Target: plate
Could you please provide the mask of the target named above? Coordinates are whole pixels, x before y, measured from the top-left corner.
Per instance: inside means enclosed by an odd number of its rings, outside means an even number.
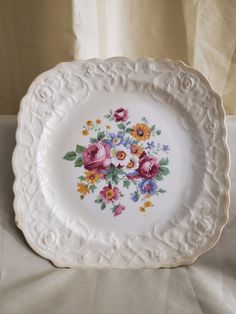
[[[220,97],[214,92],[203,75],[179,61],[144,59],[135,60],[119,57],[105,60],[96,59],[63,63],[35,79],[21,103],[16,136],[17,142],[13,157],[13,165],[15,176],[14,190],[15,196],[14,205],[17,226],[22,230],[30,246],[38,253],[60,267],[115,267],[119,268],[172,267],[191,263],[199,256],[215,245],[228,218],[229,194],[229,156],[226,141],[225,117]]]

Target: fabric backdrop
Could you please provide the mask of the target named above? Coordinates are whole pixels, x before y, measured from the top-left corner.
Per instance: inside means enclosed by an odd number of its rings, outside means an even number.
[[[180,59],[200,70],[209,80],[213,87],[224,98],[224,104],[227,114],[236,114],[236,0],[104,0],[42,0],[38,1],[26,0],[0,0],[0,114],[10,114],[17,113],[20,99],[25,93],[32,80],[40,73],[52,67],[60,62],[79,58],[108,57],[119,55],[131,57],[150,57]]]

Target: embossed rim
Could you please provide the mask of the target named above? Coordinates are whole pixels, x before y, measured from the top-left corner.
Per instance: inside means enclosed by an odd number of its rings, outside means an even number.
[[[129,268],[133,269],[138,268],[172,268],[192,264],[198,257],[207,252],[217,244],[222,233],[224,227],[227,223],[229,218],[229,207],[230,199],[229,195],[230,187],[229,173],[230,163],[230,158],[229,149],[227,143],[227,131],[225,123],[225,112],[222,103],[222,99],[212,88],[208,80],[197,70],[190,66],[186,65],[183,61],[166,59],[143,58],[135,59],[120,57],[111,57],[113,58],[104,59],[94,58],[86,60],[75,60],[74,62],[90,63],[97,62],[102,62],[106,61],[111,62],[119,61],[130,62],[146,61],[151,62],[166,62],[174,64],[181,64],[186,69],[188,69],[203,81],[206,85],[208,89],[218,100],[218,107],[222,121],[222,140],[224,147],[226,162],[224,177],[226,184],[224,187],[226,198],[224,209],[224,215],[220,225],[216,229],[214,235],[201,251],[177,262],[172,264],[165,264],[161,266],[140,266],[124,266],[96,266],[76,265],[67,263],[65,264],[60,264],[57,260],[47,256],[44,251],[39,249],[27,236],[22,225],[22,221],[17,209],[17,196],[16,183],[19,178],[17,171],[18,170],[16,164],[18,148],[20,147],[19,132],[21,128],[21,124],[20,120],[23,108],[25,98],[30,90],[44,77],[62,65],[67,64],[71,62],[63,62],[51,69],[39,75],[31,84],[26,94],[22,99],[20,103],[20,108],[17,117],[16,144],[12,158],[12,166],[15,177],[15,181],[13,185],[14,199],[15,222],[17,226],[23,233],[27,242],[36,253],[52,262],[57,267],[69,267],[76,268],[74,267],[82,268],[86,267],[101,268]]]

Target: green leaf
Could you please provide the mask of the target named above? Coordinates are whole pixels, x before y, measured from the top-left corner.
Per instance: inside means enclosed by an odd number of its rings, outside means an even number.
[[[131,128],[127,128],[126,131],[128,133],[132,132],[133,129]]]
[[[97,138],[98,142],[99,141],[103,139],[104,137],[105,139],[105,132],[104,131],[100,131],[99,133],[98,131]]]
[[[94,192],[94,191],[98,188],[94,185],[92,185],[91,184],[90,189],[92,192],[93,194]]]
[[[110,119],[109,118],[112,116],[108,114],[103,117]]]
[[[63,158],[63,159],[71,161],[75,160],[76,156],[77,156],[76,153],[77,152],[71,151],[67,153],[66,153],[64,157]]]
[[[90,138],[90,143],[98,142],[96,141],[98,140],[94,138]]]
[[[123,172],[122,169],[116,168],[115,166],[111,165],[108,169],[106,174],[106,178],[109,180],[110,180],[116,184],[118,184],[119,180],[119,175],[124,173]]]
[[[124,130],[125,130],[125,124],[124,123],[120,123],[117,125],[119,129]]]
[[[112,165],[108,167],[106,172],[106,176],[110,175],[113,171],[114,166]]]
[[[106,208],[106,204],[103,202],[102,201],[101,208],[102,210]]]
[[[161,133],[160,129],[159,131],[158,129],[155,133],[157,134],[155,135],[160,135]]]
[[[163,176],[160,172],[159,175],[156,177],[157,181],[162,181],[163,180]]]
[[[103,202],[102,199],[99,198],[95,200],[95,203],[99,204]]]
[[[112,177],[112,181],[116,184],[118,184],[119,180],[119,177],[118,176],[114,174]]]
[[[81,200],[83,200],[85,196],[81,194],[80,197]]]
[[[128,189],[131,183],[129,180],[124,180],[123,183],[123,187],[127,188]]]
[[[80,154],[86,149],[84,146],[78,145],[76,147],[76,151],[79,155]]]
[[[161,166],[160,169],[160,175],[161,173],[164,177],[165,176],[169,174],[169,169],[167,167]]]
[[[77,177],[82,181],[85,179],[85,178],[86,177],[82,176]]]
[[[82,159],[83,158],[79,157],[75,160],[74,165],[76,167],[82,167],[83,163]]]
[[[142,117],[141,119],[143,122],[147,124],[148,123],[148,119],[146,117]]]
[[[154,131],[156,127],[157,126],[153,125],[152,124],[151,131]]]
[[[121,168],[113,167],[113,173],[118,175],[123,174],[123,170]]]
[[[112,176],[112,174],[111,173],[107,173],[106,176],[106,180],[111,180]]]
[[[166,190],[165,190],[161,188],[157,190],[159,191],[157,192],[162,193],[166,193]]]
[[[162,158],[159,162],[159,163],[161,166],[164,165],[168,165],[169,163],[168,157],[164,158]]]

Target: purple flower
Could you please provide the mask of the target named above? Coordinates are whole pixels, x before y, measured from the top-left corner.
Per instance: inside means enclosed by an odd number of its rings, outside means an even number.
[[[158,187],[155,180],[153,179],[143,179],[138,185],[139,189],[141,194],[147,194],[154,195],[156,192]]]
[[[146,150],[147,149],[151,149],[155,148],[155,146],[154,141],[150,142],[147,142]]]
[[[168,152],[170,150],[169,145],[163,145],[162,148],[163,153],[164,152]]]

